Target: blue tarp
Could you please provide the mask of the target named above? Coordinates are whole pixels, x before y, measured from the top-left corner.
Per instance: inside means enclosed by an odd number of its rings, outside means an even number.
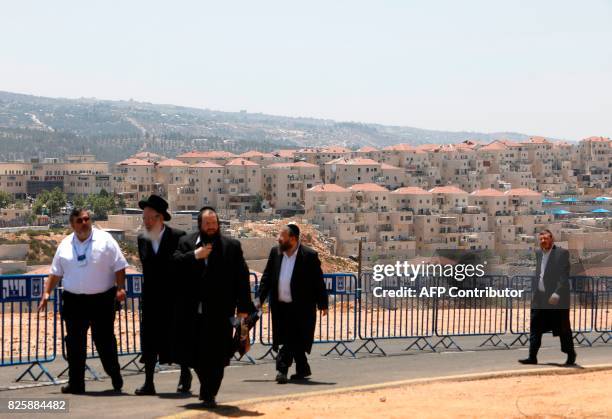
[[[563,199],[562,202],[578,202],[578,199],[574,197],[568,197],[570,198]]]
[[[600,208],[599,209],[595,209],[590,212],[594,213],[609,213],[610,211],[606,209]]]
[[[542,200],[542,203],[546,204],[553,203],[557,203],[558,201],[551,199],[546,198]]]
[[[564,215],[571,214],[571,212],[566,210],[561,209],[557,209],[552,211],[552,214],[557,215]]]
[[[605,202],[612,199],[611,197],[599,196],[594,199],[594,201],[601,202]]]

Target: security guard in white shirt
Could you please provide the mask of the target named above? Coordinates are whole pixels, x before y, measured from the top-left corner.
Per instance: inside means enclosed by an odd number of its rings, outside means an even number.
[[[93,228],[89,213],[86,209],[74,209],[70,215],[70,224],[74,232],[64,238],[58,247],[52,263],[50,274],[45,286],[45,290],[38,309],[45,310],[50,294],[61,279],[63,287],[61,314],[66,326],[66,335],[65,339],[69,372],[69,383],[61,389],[62,393],[82,394],[85,390],[84,374],[87,350],[87,331],[91,324],[92,336],[105,372],[111,377],[113,389],[119,393],[123,385],[118,359],[116,338],[114,333],[115,301],[125,301],[125,269],[128,265],[118,244],[109,233]]]

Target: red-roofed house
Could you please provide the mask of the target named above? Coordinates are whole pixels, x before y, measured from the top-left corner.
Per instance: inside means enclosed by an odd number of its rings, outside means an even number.
[[[509,198],[509,204],[510,208],[521,213],[531,213],[535,211],[542,212],[542,193],[526,188],[513,188],[503,193]]]
[[[343,147],[318,147],[316,148],[308,148],[297,150],[294,154],[295,161],[305,161],[309,163],[316,164],[321,167],[326,163],[332,160],[342,158],[351,158],[351,150]],[[324,171],[322,167],[321,175],[324,176]]]
[[[605,188],[610,186],[611,181],[610,176],[610,168],[612,165],[612,142],[609,138],[603,137],[589,137],[579,142],[578,148],[579,168],[584,176],[583,178],[588,186],[593,187]]]
[[[378,162],[382,160],[383,152],[375,147],[368,146],[364,146],[351,153],[353,158],[366,158],[374,160]]]
[[[194,164],[200,161],[205,160],[214,162],[223,165],[228,161],[239,156],[227,151],[223,151],[216,150],[212,151],[192,151],[181,154],[175,158],[189,164]]]
[[[319,226],[322,231],[336,239],[336,254],[343,256],[357,255],[359,240],[363,240],[363,257],[365,261],[382,261],[414,256],[415,244],[414,239],[410,236],[413,216],[408,211],[398,211],[392,208],[393,204],[390,198],[390,192],[382,186],[372,183],[351,185],[348,189],[334,184],[317,185],[306,192],[306,216]]]
[[[276,157],[271,153],[265,153],[257,151],[248,151],[239,155],[241,156],[239,157],[249,160],[258,164],[263,167],[264,166],[275,162],[282,161],[282,160]]]
[[[433,203],[438,207],[441,212],[447,212],[459,207],[464,207],[468,205],[468,193],[465,191],[453,185],[449,185],[445,186],[437,186],[428,191],[433,194]]]
[[[217,195],[223,191],[223,181],[225,174],[225,168],[219,164],[209,161],[203,160],[196,163],[190,164],[188,170],[188,176],[183,185],[174,185],[168,189],[168,201],[171,209],[175,211],[184,210],[197,210],[205,205],[217,207]]]
[[[402,187],[392,191],[390,195],[392,200],[394,201],[395,208],[399,210],[404,210],[411,211],[415,214],[429,214],[434,208],[433,194],[430,192],[419,187],[413,187]]]
[[[227,210],[230,215],[239,215],[244,214],[248,211],[253,211],[258,210],[258,201],[262,194],[262,170],[260,165],[251,161],[241,158],[236,158],[227,162],[224,168],[224,175],[222,191],[217,194],[217,204],[218,208]]]
[[[156,175],[157,183],[159,183],[164,190],[174,187],[176,185],[182,185],[188,182],[190,168],[188,164],[176,159],[167,159],[156,163]]]
[[[112,186],[114,191],[123,198],[127,207],[137,207],[137,204],[140,200],[145,199],[152,194],[157,194],[164,195],[163,189],[157,181],[156,170],[154,163],[146,160],[132,158],[128,158],[115,164],[113,169],[112,182]]]
[[[154,162],[158,162],[167,158],[163,156],[155,153],[144,151],[137,153],[130,157],[132,158],[150,161]]]
[[[365,158],[338,158],[325,163],[324,168],[325,178],[325,183],[333,183],[347,187],[357,183],[375,182],[381,178],[382,174],[380,168],[380,163],[371,159]]]
[[[494,216],[499,213],[507,211],[509,199],[507,195],[502,191],[490,188],[481,189],[471,192],[468,198],[469,205],[481,207],[480,208],[489,215]]]
[[[262,169],[263,177],[263,194],[269,205],[276,210],[282,210],[283,212],[304,210],[305,194],[306,190],[321,182],[319,166],[305,162],[287,162],[285,163],[274,163],[268,165]]]

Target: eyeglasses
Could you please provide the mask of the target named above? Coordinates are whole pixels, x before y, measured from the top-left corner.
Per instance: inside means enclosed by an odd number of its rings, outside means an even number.
[[[83,216],[85,217],[80,217],[75,220],[77,224],[79,224],[86,223],[90,221],[90,217],[88,216]]]
[[[161,217],[161,215],[157,214],[156,215],[148,216],[144,216],[142,217],[143,221],[155,220]]]

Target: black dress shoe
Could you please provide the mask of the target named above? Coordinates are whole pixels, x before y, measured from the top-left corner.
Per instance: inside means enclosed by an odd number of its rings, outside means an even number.
[[[288,381],[287,374],[282,372],[278,372],[276,378],[276,382],[279,384],[286,384]]]
[[[520,359],[518,362],[522,364],[529,365],[534,365],[538,363],[537,359],[529,357],[530,358]]]
[[[140,396],[145,395],[155,395],[156,393],[155,387],[154,384],[149,384],[145,383],[143,386],[135,390],[135,394]]]
[[[218,407],[218,405],[216,402],[214,397],[212,398],[208,398],[204,400],[203,401],[201,405],[204,408],[210,409],[214,409]]]
[[[113,390],[117,392],[121,392],[123,385],[123,380],[120,374],[117,376],[112,378],[112,384]]]
[[[179,383],[176,390],[178,393],[190,393],[191,391],[191,386],[192,378],[193,377],[190,376],[186,377],[181,377],[179,381]]]
[[[295,380],[302,380],[312,375],[311,370],[308,364],[307,364],[305,368],[298,370],[296,370],[296,374],[291,375],[290,379]]]
[[[566,366],[572,366],[576,365],[575,361],[577,356],[576,352],[575,352],[568,354],[567,359],[565,363]]]
[[[61,393],[66,394],[83,394],[86,392],[85,391],[84,387],[77,387],[70,384],[61,387]]]

